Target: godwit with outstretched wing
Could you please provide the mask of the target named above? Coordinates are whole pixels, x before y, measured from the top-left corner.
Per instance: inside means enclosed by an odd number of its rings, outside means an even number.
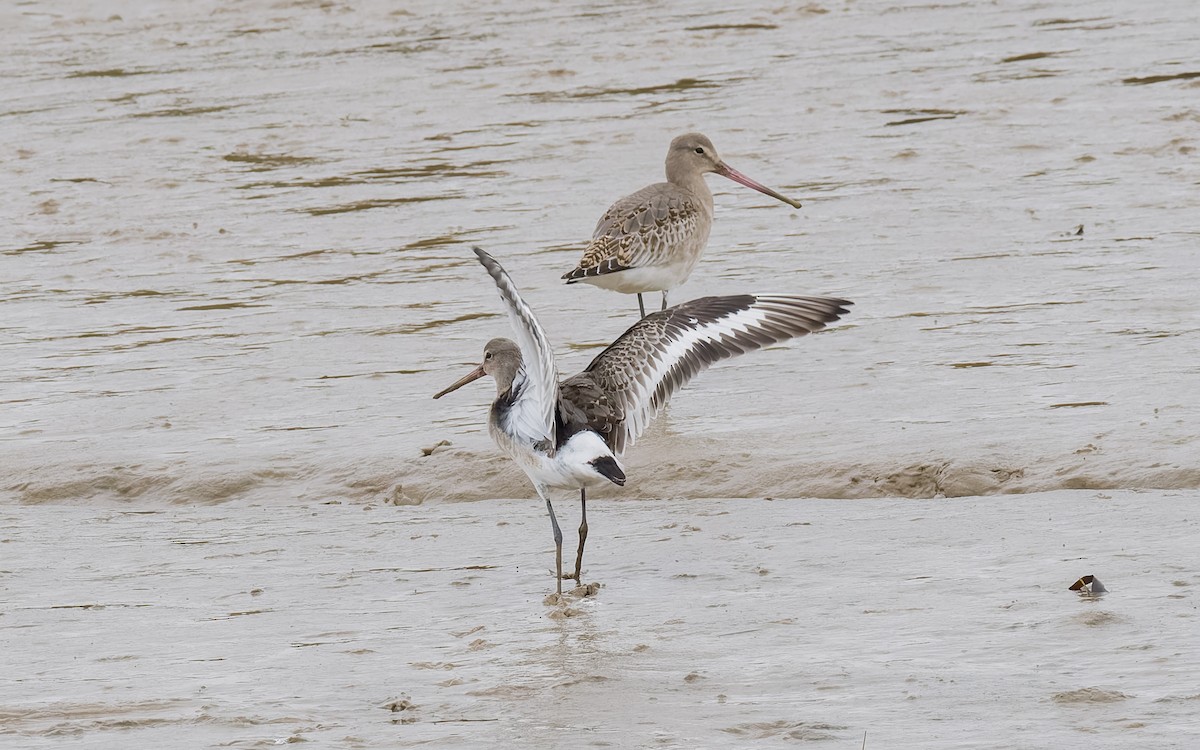
[[[562,581],[562,536],[549,496],[550,488],[579,489],[582,511],[575,571],[567,576],[579,582],[587,533],[586,488],[610,482],[623,486],[626,478],[618,457],[633,444],[678,389],[712,363],[819,330],[846,314],[850,302],[834,298],[781,295],[743,295],[708,297],[692,300],[642,318],[595,358],[583,371],[560,382],[551,345],[535,316],[500,263],[479,247],[473,251],[497,285],[517,340],[498,338],[486,343],[482,364],[433,397],[438,398],[488,374],[495,379],[497,396],[490,410],[489,431],[498,446],[524,470],[549,511],[554,535],[559,595]]]

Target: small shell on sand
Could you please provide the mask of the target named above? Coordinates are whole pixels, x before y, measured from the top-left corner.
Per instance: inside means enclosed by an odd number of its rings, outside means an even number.
[[[1072,591],[1078,591],[1083,595],[1099,595],[1107,592],[1107,590],[1101,582],[1092,575],[1084,575],[1068,588]]]

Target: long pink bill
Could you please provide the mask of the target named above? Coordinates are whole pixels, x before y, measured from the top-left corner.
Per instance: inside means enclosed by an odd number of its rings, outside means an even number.
[[[785,196],[759,183],[730,167],[722,162],[718,166],[717,173],[727,178],[772,197],[795,208],[801,208],[801,203]]]
[[[470,372],[465,376],[448,387],[433,396],[434,399],[438,399],[443,396],[462,387],[467,384],[484,376],[485,374],[482,364]]]

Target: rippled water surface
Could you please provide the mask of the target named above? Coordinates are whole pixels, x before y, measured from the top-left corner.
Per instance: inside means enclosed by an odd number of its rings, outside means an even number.
[[[1198,486],[1198,331],[1200,66],[1193,53],[1200,10],[1184,1],[920,5],[878,2],[766,7],[618,3],[581,7],[359,2],[129,4],[100,12],[93,4],[24,2],[4,10],[4,143],[0,399],[6,494],[31,502],[101,494],[204,502],[243,495],[487,497],[470,469],[487,465],[506,495],[526,495],[523,477],[496,461],[483,426],[490,389],[482,384],[437,403],[428,398],[477,359],[484,340],[508,331],[492,287],[468,252],[478,242],[504,261],[538,311],[570,374],[634,321],[634,299],[561,281],[608,202],[660,177],[667,140],[688,128],[709,133],[731,165],[805,202],[796,211],[713,175],[717,216],[707,256],[676,298],[744,291],[837,293],[858,303],[837,330],[716,369],[682,393],[633,462],[631,493],[735,495],[971,494],[1057,487]],[[785,470],[717,487],[687,479],[732,449]],[[419,449],[442,439],[453,447],[421,462]],[[652,470],[657,462],[686,469],[673,478]]]
[[[1018,2],[609,3],[281,2],[98,3],[25,0],[0,6],[0,498],[0,745],[7,747],[256,747],[311,739],[330,747],[795,747],[934,747],[1193,747],[1196,741],[1195,489],[1200,488],[1200,167],[1200,6],[1190,0]],[[706,257],[675,299],[736,292],[832,293],[856,301],[848,319],[819,335],[719,366],[691,384],[628,458],[629,486],[597,494],[590,574],[605,586],[569,617],[543,606],[549,538],[542,509],[527,501],[451,505],[447,501],[532,495],[525,478],[491,447],[484,425],[491,386],[481,383],[436,402],[429,398],[476,363],[485,340],[508,332],[494,289],[468,249],[479,243],[506,263],[557,346],[564,374],[576,371],[635,320],[635,299],[560,281],[611,201],[660,177],[667,142],[693,128],[708,133],[731,165],[804,203],[797,211],[712,175],[717,217]],[[766,502],[762,497],[958,497],[1041,492],[1024,498]],[[1082,602],[1064,587],[1087,572],[1111,585],[1103,602]]]

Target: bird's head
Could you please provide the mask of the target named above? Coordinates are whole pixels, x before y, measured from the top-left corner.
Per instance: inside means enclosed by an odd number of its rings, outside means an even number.
[[[511,340],[504,338],[497,338],[488,342],[484,348],[483,362],[459,380],[432,397],[436,399],[486,375],[493,377],[496,383],[498,396],[510,388],[522,364],[522,358],[519,346]]]
[[[672,182],[678,182],[672,175],[719,173],[724,165],[712,142],[702,133],[687,133],[673,139],[669,148],[666,163],[668,179]]]
[[[674,138],[669,148],[666,164],[666,169],[668,181],[677,184],[686,184],[690,176],[714,173],[774,198],[795,208],[802,207],[799,202],[763,185],[725,164],[708,138],[701,133],[688,133]]]

